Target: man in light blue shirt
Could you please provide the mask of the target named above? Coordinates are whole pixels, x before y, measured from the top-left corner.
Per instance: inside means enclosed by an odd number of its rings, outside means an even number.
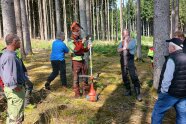
[[[130,81],[128,76],[128,72],[130,75],[130,79],[131,77],[132,82],[134,85],[134,90],[136,94],[136,97],[138,101],[142,101],[142,99],[140,91],[140,82],[137,75],[136,70],[135,64],[134,61],[134,56],[136,49],[136,41],[134,39],[130,39],[130,33],[126,28],[123,32],[123,39],[120,43],[117,50],[120,54],[120,61],[121,65],[122,77],[126,91],[124,95],[126,96],[130,96],[131,94],[131,90]]]
[[[24,85],[25,87],[25,82],[27,78],[26,78],[22,63],[20,59],[16,56],[16,52],[15,51],[20,48],[20,41],[19,37],[15,34],[9,34],[5,37],[5,41],[7,46],[2,55],[0,59],[0,77],[1,77],[4,84],[4,91],[7,101],[8,106],[7,109],[7,114],[8,112],[7,119],[7,123],[17,123],[15,124],[21,123],[23,122],[24,114],[23,107],[24,109],[25,90]]]
[[[60,70],[60,75],[62,87],[67,87],[66,72],[65,54],[66,53],[70,52],[69,51],[69,50],[64,42],[63,42],[65,38],[65,34],[62,32],[59,33],[57,33],[57,37],[56,38],[53,42],[52,47],[52,51],[50,57],[52,68],[53,71],[52,72],[48,78],[46,83],[45,84],[45,88],[49,90],[50,90],[50,85],[51,81],[53,81],[59,73]]]

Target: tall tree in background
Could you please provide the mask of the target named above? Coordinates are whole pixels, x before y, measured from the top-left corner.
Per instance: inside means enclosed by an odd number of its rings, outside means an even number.
[[[45,40],[48,40],[48,30],[47,25],[48,27],[47,23],[48,25],[47,14],[47,0],[43,0],[42,6],[43,4],[42,9],[43,7],[43,18],[44,22],[43,20],[44,26],[44,32]],[[58,5],[59,7],[59,4]],[[56,16],[56,18],[57,18],[57,17]]]
[[[55,4],[56,16],[56,21],[57,33],[61,32],[61,20],[60,7],[59,0],[55,0]]]
[[[78,22],[78,10],[77,6],[78,2],[77,0],[73,0],[73,20]]]
[[[96,20],[97,24],[96,23],[97,33],[97,40],[99,40],[99,33],[100,35],[99,26],[99,11],[98,0],[96,0],[96,18],[97,16]]]
[[[179,0],[176,0],[175,13],[175,29],[176,31],[179,30]]]
[[[123,11],[122,7],[123,9],[122,4],[122,0],[120,0],[120,25],[121,37],[121,41],[123,37],[122,36],[123,32],[122,34],[123,30]]]
[[[38,0],[39,16],[39,22],[40,32],[40,36],[41,40],[44,40],[44,29],[43,22],[44,24],[43,19],[43,15],[42,2],[41,0]]]
[[[90,23],[91,25],[90,20],[90,15],[91,17],[90,10],[90,0],[86,0],[86,12],[87,26],[87,33],[90,34],[91,32],[91,26]]]
[[[55,23],[54,16],[55,18],[54,9],[54,4],[53,0],[49,0],[50,9],[49,7],[50,13],[50,24],[51,34],[51,38],[54,39],[55,37]],[[65,21],[65,20],[64,19],[64,21]]]
[[[168,46],[165,40],[169,39],[170,27],[170,1],[168,0],[154,0],[154,48],[155,52],[154,59],[154,74],[153,81],[153,85],[157,90],[159,83],[159,79],[163,64],[165,60],[164,56],[167,56],[168,54]]]
[[[25,45],[25,50],[26,54],[32,54],[33,52],[32,53],[31,41],[30,37],[29,26],[26,12],[26,8],[25,1],[23,0],[20,1],[21,7],[21,18],[22,22],[23,36],[24,41],[26,46]]]
[[[16,25],[15,16],[14,5],[14,1],[12,0],[1,0],[2,15],[3,17],[3,26],[4,36],[5,36],[10,33],[12,33],[16,34]]]
[[[172,38],[175,31],[175,5],[174,7],[175,3],[174,5],[174,0],[172,0],[172,4],[171,2],[172,6],[171,15],[171,36]]]
[[[141,17],[140,12],[141,14],[140,7],[140,0],[137,0],[137,57],[140,61],[142,58],[141,45]]]
[[[112,0],[112,24],[111,33],[112,31],[111,36],[113,42],[114,38],[113,40],[114,36],[114,1]]]
[[[63,0],[63,12],[64,26],[64,30],[66,42],[68,39],[67,28],[66,15],[66,7],[65,0]]]
[[[82,26],[83,30],[81,30],[81,37],[84,38],[87,34],[87,28],[86,13],[86,4],[85,0],[79,0],[79,5],[80,19],[80,25]],[[85,59],[87,66],[88,64],[88,57],[89,57],[88,53],[85,53]]]
[[[114,40],[118,41],[118,13],[116,9],[116,39]],[[116,7],[117,9],[117,4]]]
[[[82,37],[85,37],[87,34],[87,25],[86,12],[86,5],[85,0],[79,0],[79,5],[80,19],[80,24],[83,28],[82,32],[81,30],[82,34]]]
[[[108,35],[108,39],[110,42],[110,9],[109,11],[110,8],[109,3],[110,5],[109,0],[107,0],[107,9],[108,7],[107,13],[108,11],[107,17],[108,17],[107,19],[108,23],[107,21],[107,26],[108,30],[107,28]]]
[[[92,0],[92,4],[93,10],[92,8],[93,13],[92,17],[93,15],[93,21],[92,19],[93,24],[92,22],[93,26],[93,36],[95,40],[96,38],[96,28],[95,21],[96,23],[95,13],[95,9],[96,11],[95,6],[95,0]]]
[[[105,30],[104,17],[104,13],[103,4],[103,0],[101,0],[101,9],[100,13],[101,19],[101,34],[102,38],[100,39],[104,40],[105,38]]]
[[[21,41],[20,52],[21,50],[21,57],[24,59],[26,57],[24,49],[24,43],[23,39],[22,26],[21,13],[20,0],[14,0],[15,15],[16,19],[17,34],[19,37]]]

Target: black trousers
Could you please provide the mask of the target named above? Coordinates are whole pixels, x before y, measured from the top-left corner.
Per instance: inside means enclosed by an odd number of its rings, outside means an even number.
[[[140,82],[138,78],[135,65],[134,60],[134,55],[131,54],[127,51],[123,51],[122,55],[121,53],[120,56],[121,57],[120,60],[122,74],[122,78],[124,83],[124,87],[125,85],[126,89],[130,89],[131,88],[130,85],[129,75],[131,79],[133,84],[134,84],[134,87],[140,87]]]
[[[51,61],[52,69],[53,69],[51,74],[50,75],[47,80],[49,82],[53,81],[57,76],[59,73],[60,71],[60,75],[61,83],[64,87],[65,86],[67,85],[66,72],[66,64],[64,59],[63,61],[57,60],[53,60]]]

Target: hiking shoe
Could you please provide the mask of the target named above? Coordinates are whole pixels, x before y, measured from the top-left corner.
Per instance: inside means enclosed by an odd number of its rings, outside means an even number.
[[[124,94],[124,96],[131,96],[132,94],[131,90],[127,90]]]
[[[50,85],[49,81],[48,83],[47,81],[45,84],[45,89],[50,90],[51,90]]]

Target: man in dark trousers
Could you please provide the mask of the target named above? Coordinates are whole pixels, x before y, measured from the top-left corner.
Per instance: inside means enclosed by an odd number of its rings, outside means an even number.
[[[140,82],[137,75],[136,70],[135,64],[134,61],[134,56],[136,49],[136,42],[135,40],[130,38],[130,33],[126,28],[123,32],[123,38],[119,45],[117,50],[120,54],[120,61],[121,65],[122,77],[126,91],[124,95],[126,96],[130,96],[131,94],[131,90],[130,81],[128,75],[128,71],[129,73],[129,74],[133,84],[134,84],[134,90],[136,94],[136,97],[138,101],[142,101],[142,99],[140,91]]]
[[[5,37],[5,41],[7,46],[2,55],[0,59],[0,75],[4,84],[4,91],[7,101],[8,106],[7,110],[8,114],[7,119],[7,123],[13,123],[17,124],[22,123],[24,114],[24,108],[25,90],[25,82],[27,78],[24,71],[21,60],[16,56],[16,49],[20,48],[20,40],[18,36],[14,34],[9,34]]]
[[[65,34],[62,32],[58,32],[56,38],[53,42],[52,47],[52,51],[50,57],[52,68],[52,72],[48,78],[46,83],[45,84],[45,88],[49,90],[50,90],[50,84],[56,77],[59,73],[60,71],[60,75],[61,83],[62,87],[65,88],[67,87],[66,70],[65,55],[65,53],[67,53],[69,52],[69,50],[65,43],[64,42],[65,38]]]
[[[165,113],[168,110],[172,107],[175,107],[176,113],[176,124],[186,124],[186,77],[185,79],[186,71],[186,55],[183,51],[183,42],[178,38],[174,38],[166,41],[169,42],[169,51],[170,55],[168,57],[167,61],[164,63],[160,77],[158,92],[159,90],[158,99],[155,104],[154,107],[152,114],[151,123],[154,124],[161,124]]]
[[[87,75],[88,68],[86,64],[86,62],[84,58],[84,53],[89,51],[89,46],[90,45],[86,46],[85,45],[86,38],[83,38],[83,40],[80,36],[81,32],[81,27],[77,22],[73,22],[73,24],[71,26],[72,35],[71,36],[71,41],[68,42],[68,46],[70,50],[72,61],[73,79],[73,89],[75,94],[75,98],[81,97],[80,96],[80,91],[79,76],[80,74],[85,75]],[[83,78],[82,87],[83,95],[85,95],[87,94],[89,89],[88,84],[88,80],[87,78]]]

